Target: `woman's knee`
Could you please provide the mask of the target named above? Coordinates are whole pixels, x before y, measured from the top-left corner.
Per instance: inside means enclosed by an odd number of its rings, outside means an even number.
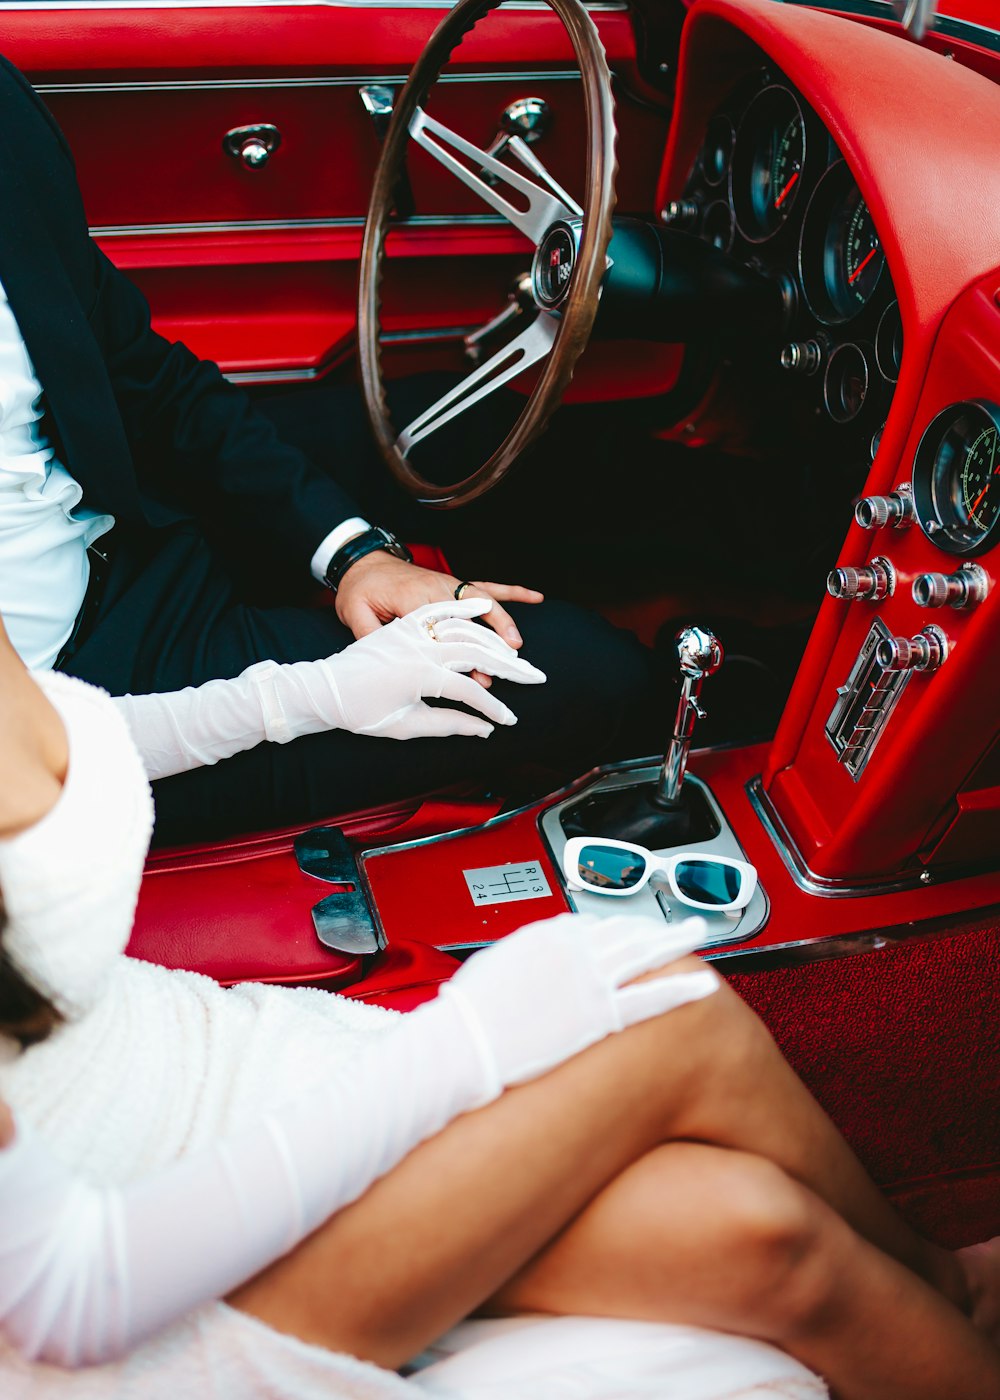
[[[729,1274],[733,1287],[734,1321],[742,1321],[738,1328],[778,1342],[815,1327],[829,1308],[836,1271],[833,1264],[838,1227],[844,1228],[825,1204],[767,1160],[739,1153],[729,1153],[724,1169],[716,1232],[730,1241]]]

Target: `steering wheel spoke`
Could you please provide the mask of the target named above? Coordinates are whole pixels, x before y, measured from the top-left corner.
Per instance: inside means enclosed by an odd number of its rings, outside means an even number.
[[[409,123],[409,136],[537,246],[553,222],[569,219],[580,213],[579,207],[555,182],[540,163],[536,162],[547,184],[544,188],[431,117],[418,106]],[[527,199],[527,208],[521,208],[503,195],[503,185]],[[487,171],[500,183],[492,185],[482,178],[480,171]],[[473,168],[459,160],[456,152],[475,164]]]
[[[395,446],[404,458],[411,447],[454,419],[548,355],[554,343],[559,323],[558,316],[543,311],[517,336],[413,420],[398,436]]]
[[[376,170],[362,246],[358,301],[358,364],[367,415],[379,453],[398,484],[423,506],[446,510],[473,502],[499,483],[545,429],[570,382],[593,327],[605,278],[615,199],[615,126],[611,76],[598,29],[583,0],[545,0],[564,28],[578,64],[583,102],[585,192],[581,208],[518,136],[510,137],[503,161],[426,114],[428,95],[465,35],[503,0],[458,0],[449,4],[394,104]],[[398,191],[411,145],[419,146],[535,246],[532,269],[518,302],[533,319],[519,322],[512,339],[399,432],[390,415],[383,358],[382,305],[387,236],[398,226]],[[470,427],[475,406],[535,365],[534,385],[502,441],[485,461],[469,461],[466,475],[448,484],[426,478],[418,467],[415,446],[467,412]],[[447,251],[464,256],[469,250],[460,243]],[[469,433],[468,455],[474,457],[474,433]]]

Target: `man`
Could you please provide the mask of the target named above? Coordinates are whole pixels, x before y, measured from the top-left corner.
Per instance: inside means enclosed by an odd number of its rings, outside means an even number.
[[[145,299],[91,242],[68,148],[44,106],[15,68],[0,65],[0,171],[5,203],[0,225],[0,280],[8,300],[0,308],[0,610],[28,664],[60,667],[118,693],[172,690],[237,674],[257,660],[304,661],[336,652],[375,627],[424,603],[452,597],[462,580],[409,563],[393,536],[372,531],[366,509],[302,452],[279,439],[270,423],[211,365],[151,332]],[[477,583],[465,590],[495,598],[489,624],[549,675],[548,684],[508,695],[520,723],[480,744],[453,738],[399,743],[336,732],[316,735],[282,747],[266,744],[213,768],[158,784],[158,839],[175,840],[319,817],[460,781],[486,783],[526,761],[572,772],[624,748],[641,749],[652,695],[647,659],[637,642],[590,615],[515,585]],[[255,605],[261,581],[273,573],[335,584],[335,607]]]

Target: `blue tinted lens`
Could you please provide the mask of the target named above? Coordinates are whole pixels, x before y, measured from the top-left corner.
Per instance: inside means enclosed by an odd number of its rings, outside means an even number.
[[[578,856],[577,873],[580,882],[599,890],[626,890],[634,888],[642,878],[646,867],[645,858],[637,853],[601,845],[594,844],[583,847]]]
[[[737,899],[742,883],[742,873],[736,868],[704,860],[689,860],[678,863],[674,873],[678,889],[684,896],[707,906],[718,906],[730,904]]]

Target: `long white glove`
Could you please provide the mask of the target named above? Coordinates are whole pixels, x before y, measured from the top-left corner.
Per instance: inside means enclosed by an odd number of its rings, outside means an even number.
[[[687,952],[705,934],[703,921],[693,918],[675,929],[646,918],[567,915],[529,927],[468,961],[439,997],[402,1019],[338,1077],[215,1146],[122,1189],[101,1189],[72,1177],[21,1123],[14,1146],[0,1152],[0,1329],[24,1355],[71,1367],[109,1360],[207,1300],[224,1296],[291,1248],[453,1118],[496,1097],[503,1086],[531,1079],[618,1028],[712,993],[719,981],[707,968],[623,988],[625,980]]]
[[[493,607],[489,599],[472,598],[425,605],[326,659],[288,664],[265,661],[251,666],[235,679],[214,681],[170,693],[117,697],[114,702],[126,720],[151,780],[212,764],[267,740],[281,744],[306,734],[335,729],[397,739],[462,735],[488,737],[496,724],[513,725],[517,718],[509,708],[465,673],[472,670],[523,684],[542,684],[545,674],[522,659],[495,632],[472,622]],[[479,713],[428,706],[428,698],[459,702]]]
[[[479,1049],[492,1099],[504,1088],[532,1079],[613,1032],[712,994],[719,984],[717,975],[707,968],[626,985],[640,975],[666,965],[694,951],[704,941],[707,927],[703,918],[693,916],[674,926],[658,918],[624,914],[609,918],[568,914],[528,925],[467,962],[441,989],[440,997],[455,1003]]]

